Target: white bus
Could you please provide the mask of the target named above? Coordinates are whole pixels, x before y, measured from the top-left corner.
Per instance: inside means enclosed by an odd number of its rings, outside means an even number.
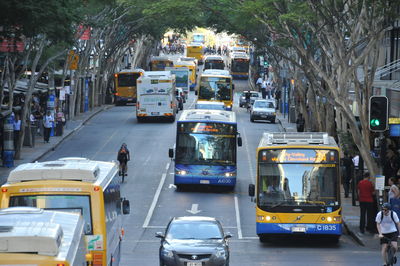
[[[148,118],[168,118],[171,122],[175,121],[176,113],[178,112],[176,100],[176,85],[175,76],[169,71],[147,71],[137,80],[138,98],[136,108],[136,114],[138,122],[140,122]]]
[[[86,251],[84,235],[84,221],[80,213],[72,212],[47,211],[42,209],[29,207],[14,207],[0,210],[0,265],[46,265],[83,266],[87,265],[86,260],[91,260]]]

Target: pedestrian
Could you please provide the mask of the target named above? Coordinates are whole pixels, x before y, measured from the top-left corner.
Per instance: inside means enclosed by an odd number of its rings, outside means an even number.
[[[343,173],[343,189],[344,187],[345,198],[347,198],[349,197],[349,193],[350,185],[352,178],[352,169],[353,163],[351,158],[346,151],[344,154],[344,158],[342,159]]]
[[[391,177],[388,182],[389,186],[390,186],[388,194],[388,202],[392,201],[390,200],[392,199],[396,199],[400,197],[400,191],[397,185],[397,179],[395,177]]]
[[[256,82],[256,86],[259,92],[261,92],[261,88],[263,81],[262,77],[260,76],[259,76]]]
[[[18,147],[20,131],[21,129],[21,123],[20,116],[18,114],[15,116],[14,125],[13,123],[14,135],[14,148],[16,149]]]
[[[47,111],[47,112],[43,119],[44,133],[44,141],[48,143],[49,143],[50,135],[51,130],[53,126],[54,119],[50,111]]]
[[[303,113],[299,113],[298,117],[296,121],[297,132],[304,132],[305,119],[304,118],[302,114]]]
[[[278,110],[280,106],[281,102],[281,89],[279,88],[277,88],[275,92],[275,98],[277,103],[276,108]]]
[[[272,88],[270,80],[269,82],[268,80],[267,85],[266,92],[267,90],[268,99],[271,99]]]
[[[363,180],[358,183],[358,190],[360,210],[360,221],[359,228],[361,233],[365,233],[365,229],[373,234],[375,232],[374,219],[374,199],[375,191],[373,183],[369,180],[370,176],[369,172],[365,172]]]
[[[263,80],[261,86],[262,98],[265,99],[266,99],[266,95],[267,91],[266,93],[267,88],[267,84],[266,80]]]

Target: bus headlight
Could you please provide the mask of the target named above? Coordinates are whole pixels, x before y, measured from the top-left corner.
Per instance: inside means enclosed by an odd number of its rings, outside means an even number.
[[[230,172],[226,172],[225,175],[225,177],[230,177],[234,176],[234,173]]]
[[[187,171],[185,170],[178,170],[177,173],[179,175],[186,175],[187,173]]]
[[[271,217],[270,216],[266,216],[266,221],[270,221],[271,219]]]
[[[332,222],[333,218],[331,217],[327,217],[327,221],[330,222]]]

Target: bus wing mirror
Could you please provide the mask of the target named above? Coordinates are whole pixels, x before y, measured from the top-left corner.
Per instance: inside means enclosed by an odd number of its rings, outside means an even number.
[[[239,135],[238,140],[238,146],[241,147],[242,145],[242,139]]]
[[[174,158],[174,151],[171,147],[169,150],[169,158],[172,158],[170,159]]]
[[[198,91],[196,89],[195,91],[195,95],[198,95]]]
[[[130,212],[130,204],[129,200],[126,200],[125,197],[122,201],[122,211],[124,215],[127,214],[131,213]]]
[[[232,90],[236,89],[235,88],[235,85],[233,83],[232,85]]]
[[[255,195],[255,185],[253,184],[249,184],[248,192],[250,197],[254,197]]]

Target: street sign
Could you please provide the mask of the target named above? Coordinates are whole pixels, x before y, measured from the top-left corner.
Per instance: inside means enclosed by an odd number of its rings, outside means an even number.
[[[385,184],[385,176],[380,175],[376,175],[378,176],[375,176],[375,189],[378,190],[384,190]]]
[[[71,70],[77,70],[78,66],[79,59],[79,55],[76,54],[75,51],[71,50],[68,55],[68,60],[67,58],[68,62],[69,68]]]

